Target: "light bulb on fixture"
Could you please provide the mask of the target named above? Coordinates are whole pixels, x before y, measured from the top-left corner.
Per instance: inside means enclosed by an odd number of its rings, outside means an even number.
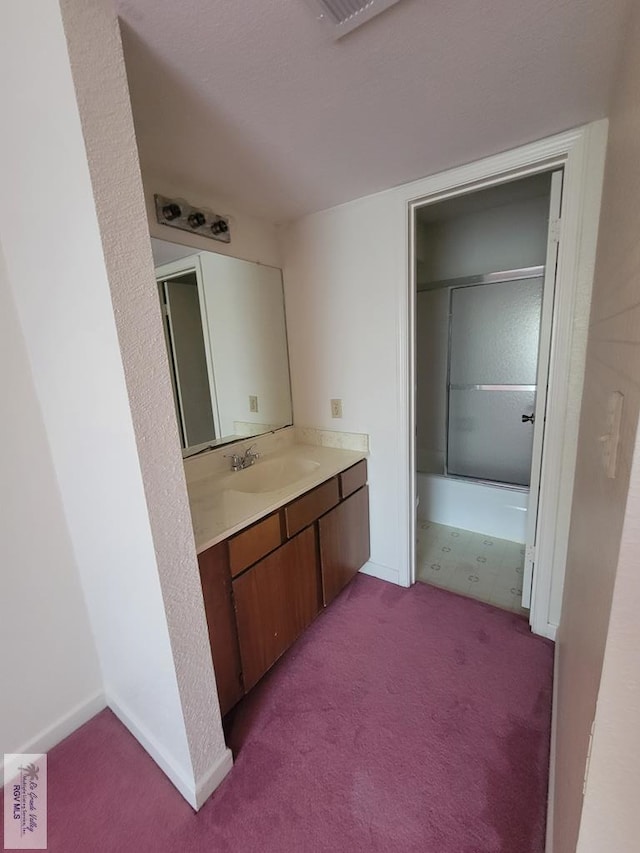
[[[211,230],[214,235],[218,235],[227,233],[229,229],[227,222],[223,219],[218,219],[211,224]]]
[[[182,212],[180,206],[173,202],[163,206],[162,211],[164,218],[170,221],[180,217]]]
[[[189,225],[193,228],[197,228],[202,226],[206,223],[206,218],[204,214],[199,211],[195,211],[189,215],[188,220]]]

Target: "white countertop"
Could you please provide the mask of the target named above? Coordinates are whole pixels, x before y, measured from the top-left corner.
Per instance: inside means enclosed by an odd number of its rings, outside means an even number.
[[[246,471],[218,473],[187,483],[196,547],[198,554],[286,504],[323,482],[367,457],[366,452],[302,444],[293,444],[278,452],[269,454]],[[286,464],[302,461],[318,463],[312,473],[306,474],[289,485],[279,489],[261,493],[238,491],[245,473],[258,471],[260,465],[267,462],[280,461]]]

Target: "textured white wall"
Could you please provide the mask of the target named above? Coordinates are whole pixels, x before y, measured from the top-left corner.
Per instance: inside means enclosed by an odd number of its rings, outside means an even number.
[[[54,0],[28,0],[2,7],[2,95],[6,118],[21,134],[3,134],[0,140],[0,166],[4,200],[0,220],[6,257],[72,543],[97,644],[108,700],[192,803],[229,759],[221,731],[181,459],[172,402],[117,22],[108,0],[65,0],[60,7]],[[49,203],[48,228],[33,229],[33,215]],[[22,70],[26,43],[40,59]]]
[[[422,235],[420,241],[422,257],[419,281],[429,281],[473,275],[544,264],[546,255],[549,203],[549,196],[538,196],[447,219],[441,222],[426,223],[421,226]]]
[[[399,275],[403,276],[406,254],[404,224],[406,215],[402,194],[391,191],[303,218],[283,229],[284,260],[283,264],[295,426],[369,433],[371,451],[369,466],[371,529],[371,558],[382,578],[408,583],[407,567],[401,556],[407,545],[402,525],[401,508],[406,472],[401,469],[401,451],[398,440],[401,413],[399,408],[398,341],[401,307],[397,299]],[[330,398],[343,398],[343,419],[331,419]],[[383,240],[378,233],[379,222],[388,223]]]
[[[3,102],[13,124],[22,128],[22,134],[4,134],[0,140],[3,193],[7,201],[0,214],[6,258],[31,363],[75,555],[84,588],[108,694],[117,696],[157,736],[175,765],[190,775],[190,761],[158,578],[108,284],[61,17],[57,2],[31,2],[3,7],[3,58],[11,69],[20,67],[26,39],[42,59],[22,75],[3,74]],[[57,214],[37,237],[30,223],[43,198],[56,199]]]
[[[190,799],[200,804],[231,768],[231,754],[224,742],[195,551],[194,539],[168,369],[165,342],[152,259],[127,81],[117,19],[110,0],[62,0],[64,22],[108,279],[138,461],[144,507],[153,550],[149,556],[154,591],[159,581],[160,600],[149,609],[168,632],[170,650],[192,773],[187,775]],[[136,661],[136,675],[145,679],[149,695],[119,678],[127,703],[134,696],[146,718],[154,720],[166,740],[182,736],[177,712],[166,727],[153,695],[156,677]],[[132,601],[125,610],[134,632],[139,608]],[[130,578],[123,572],[117,590],[126,599]],[[156,671],[163,659],[152,656]],[[135,726],[136,712],[132,707],[131,721]]]
[[[0,682],[3,691],[0,706],[0,753],[46,750],[104,706],[100,668],[42,418],[25,347],[3,258],[0,250],[0,383],[7,406],[0,423],[0,477],[2,485],[2,511],[0,515],[0,595],[3,605],[0,623]]]
[[[640,788],[640,735],[637,728],[640,715],[640,680],[638,676],[638,650],[640,646],[640,579],[638,573],[640,562],[640,442],[637,437],[633,460],[605,650],[587,784],[577,853],[600,853],[604,850],[614,850],[623,853],[637,853],[640,836],[640,818],[637,795]]]
[[[640,255],[639,251],[640,215],[640,7],[634,6],[613,99],[589,337],[573,508],[562,617],[559,635],[558,707],[554,823],[554,853],[575,853],[582,808],[582,789],[590,727],[596,719],[590,772],[577,850],[592,853],[608,850],[630,853],[637,850],[640,827],[637,799],[640,763],[638,663],[640,594],[638,520],[640,516],[637,430],[640,399]],[[625,395],[617,477],[606,479],[598,437],[606,431],[606,408],[610,393],[618,390]]]

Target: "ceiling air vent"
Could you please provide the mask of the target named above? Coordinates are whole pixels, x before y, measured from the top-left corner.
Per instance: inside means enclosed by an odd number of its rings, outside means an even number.
[[[395,4],[400,0],[311,0],[313,7],[320,12],[319,16],[331,29],[336,40]]]

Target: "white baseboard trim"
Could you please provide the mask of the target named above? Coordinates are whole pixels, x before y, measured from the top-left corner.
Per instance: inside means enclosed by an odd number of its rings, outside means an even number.
[[[400,574],[398,570],[372,561],[369,561],[359,570],[364,574],[377,578],[396,585],[402,585],[400,582]]]
[[[223,780],[232,767],[233,763],[231,751],[227,748],[203,776],[198,781],[194,781],[191,767],[188,775],[169,758],[156,740],[130,711],[123,702],[107,690],[107,702],[112,711],[142,746],[165,774],[188,803],[197,811]]]
[[[106,707],[106,700],[104,692],[101,688],[73,707],[50,725],[35,735],[16,749],[11,750],[16,753],[46,753],[86,722]],[[3,758],[0,762],[0,773],[4,780],[4,761]]]
[[[226,748],[224,752],[210,769],[198,781],[196,785],[196,801],[198,810],[205,803],[218,787],[233,767],[233,757],[230,749]]]
[[[556,644],[554,658],[553,689],[551,730],[548,793],[547,809],[545,853],[553,853],[554,815],[555,781],[556,762],[557,718],[558,689],[559,671],[559,644]]]
[[[535,625],[535,619],[533,624],[530,620],[530,627],[533,634],[539,636],[549,639],[555,642],[558,626],[548,622],[543,622],[539,630],[535,630],[534,623]]]

